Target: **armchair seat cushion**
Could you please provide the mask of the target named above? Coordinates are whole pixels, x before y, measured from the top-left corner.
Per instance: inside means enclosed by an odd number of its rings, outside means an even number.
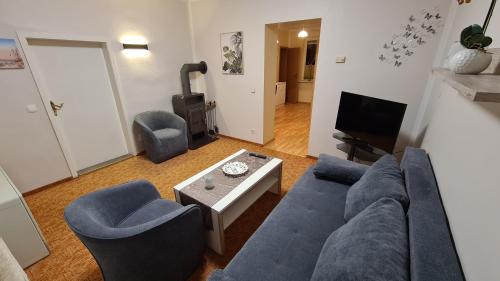
[[[182,135],[182,131],[178,129],[172,128],[167,128],[163,129],[157,130],[153,132],[156,137],[161,140],[164,139],[171,139],[176,138]]]
[[[118,224],[117,227],[131,227],[143,224],[153,220],[164,215],[172,212],[183,207],[183,206],[175,202],[160,199],[155,200],[151,201],[129,215]]]

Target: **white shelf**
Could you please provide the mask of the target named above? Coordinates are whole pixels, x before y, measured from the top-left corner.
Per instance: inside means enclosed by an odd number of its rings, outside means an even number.
[[[469,99],[475,102],[493,102],[500,103],[500,75],[488,74],[468,75],[456,74],[449,70],[440,68],[433,69],[433,73],[439,77],[445,82]]]

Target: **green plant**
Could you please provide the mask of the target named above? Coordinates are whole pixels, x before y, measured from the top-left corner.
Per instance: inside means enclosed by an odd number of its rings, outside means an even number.
[[[479,49],[481,50],[488,46],[492,43],[493,39],[485,35],[483,28],[479,25],[475,24],[466,28],[461,32],[461,36],[460,41],[463,46],[469,49]]]

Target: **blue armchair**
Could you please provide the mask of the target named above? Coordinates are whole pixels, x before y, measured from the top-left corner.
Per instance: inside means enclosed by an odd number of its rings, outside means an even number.
[[[135,122],[140,131],[142,141],[149,159],[155,163],[159,163],[185,152],[188,150],[187,127],[185,120],[178,116],[172,113],[164,111],[150,111],[138,114],[135,118]]]
[[[176,281],[187,280],[202,261],[205,245],[204,229],[202,219],[201,208],[195,205],[183,206],[178,203],[161,199],[157,190],[149,181],[139,180],[91,193],[76,200],[67,207],[64,214],[66,222],[76,235],[90,251],[96,260],[106,281]]]

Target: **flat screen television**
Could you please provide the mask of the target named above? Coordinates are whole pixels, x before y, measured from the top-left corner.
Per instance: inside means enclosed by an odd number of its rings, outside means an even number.
[[[399,134],[400,128],[403,120],[407,105],[402,103],[365,96],[346,92],[342,92],[340,102],[335,128],[355,139],[367,144],[385,151],[389,153],[393,153],[394,147]]]

